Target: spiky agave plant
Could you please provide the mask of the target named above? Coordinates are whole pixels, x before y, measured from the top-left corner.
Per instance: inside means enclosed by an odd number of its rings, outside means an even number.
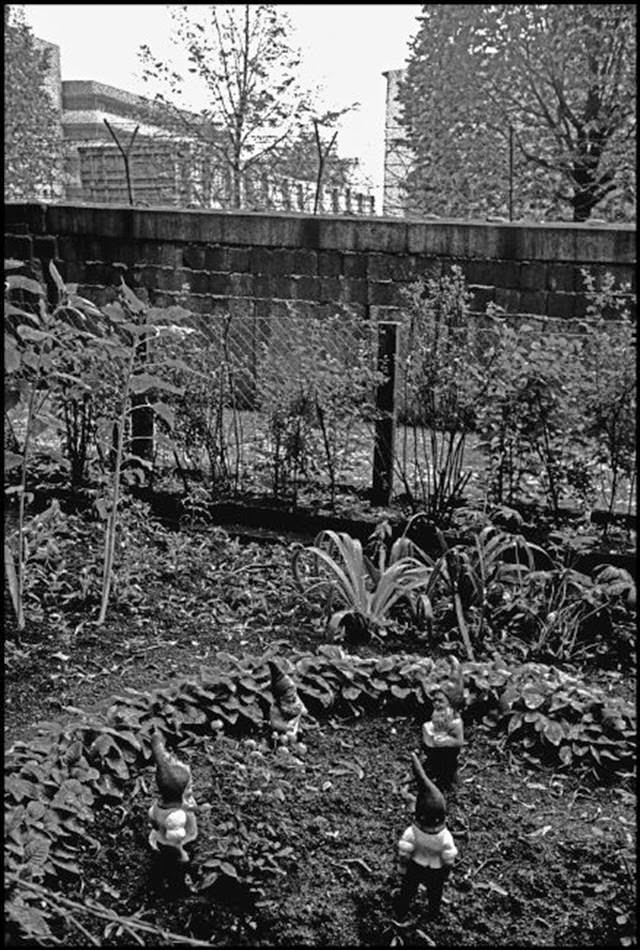
[[[292,568],[296,584],[307,598],[314,593],[324,592],[327,596],[326,603],[330,628],[366,638],[374,634],[383,635],[389,623],[392,607],[402,600],[409,605],[416,620],[429,621],[432,615],[428,594],[433,570],[421,560],[406,553],[406,539],[399,539],[392,548],[387,562],[386,556],[379,557],[377,566],[365,555],[360,541],[346,533],[324,530],[316,538],[313,546],[295,549],[292,560]],[[307,572],[303,568],[302,559],[310,556]]]

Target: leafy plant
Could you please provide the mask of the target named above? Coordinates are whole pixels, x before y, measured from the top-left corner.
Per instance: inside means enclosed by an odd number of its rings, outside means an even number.
[[[582,272],[587,298],[586,318],[593,322],[587,345],[587,371],[590,377],[586,405],[586,434],[595,441],[597,460],[610,475],[605,481],[605,494],[609,516],[613,513],[622,477],[628,480],[628,509],[631,509],[634,478],[637,479],[636,466],[636,452],[637,381],[635,364],[636,348],[636,325],[629,312],[630,286],[616,287],[614,276],[610,272],[603,276],[599,288],[593,275],[584,268]],[[605,525],[605,535],[610,523],[610,518]]]
[[[545,761],[560,762],[565,767],[581,760],[598,777],[611,776],[627,771],[633,766],[626,740],[636,734],[628,705],[621,701],[596,695],[574,682],[568,682],[552,689],[544,680],[537,679],[522,686],[514,697],[514,684],[510,689],[511,698],[503,703],[501,721],[506,727],[510,741],[518,741],[524,749],[524,756],[532,762]]]
[[[491,465],[491,493],[496,503],[544,499],[559,520],[561,500],[568,497],[578,501],[584,510],[594,506],[600,482],[611,514],[624,476],[631,484],[635,470],[635,414],[636,398],[634,328],[626,306],[630,298],[628,286],[616,287],[612,274],[604,275],[598,287],[594,277],[583,270],[587,300],[586,319],[566,326],[561,332],[545,332],[544,327],[527,324],[510,325],[506,320],[494,319],[495,364],[486,399],[478,406],[478,428]]]
[[[436,600],[438,592],[444,588],[453,606],[456,623],[464,644],[468,660],[474,661],[472,641],[481,642],[488,620],[492,619],[496,606],[501,604],[509,590],[517,590],[534,567],[536,554],[548,560],[548,555],[541,548],[529,542],[521,535],[511,534],[488,524],[473,536],[473,544],[457,544],[449,546],[440,528],[432,526],[442,552],[436,559],[417,547],[417,555],[433,568],[432,599]],[[406,528],[406,532],[424,515],[416,514]]]
[[[361,542],[344,532],[326,530],[319,533],[313,546],[295,549],[292,559],[292,569],[297,585],[307,598],[310,594],[324,592],[330,628],[336,631],[342,627],[348,632],[366,638],[372,634],[382,636],[390,621],[392,608],[401,600],[408,604],[417,620],[431,615],[428,597],[432,571],[424,563],[407,552],[407,538],[398,539],[392,547],[387,561],[382,547],[376,567],[364,553]],[[302,560],[309,556],[309,563],[305,572]],[[335,605],[340,605],[340,610],[334,610]],[[415,598],[420,591],[422,599]]]
[[[472,474],[463,468],[467,434],[474,429],[478,405],[484,398],[495,353],[491,347],[482,344],[474,321],[470,316],[470,295],[461,268],[453,266],[450,273],[438,279],[420,280],[405,289],[406,311],[403,318],[402,351],[405,355],[400,360],[400,393],[398,419],[403,424],[399,457],[396,466],[412,510],[420,509],[443,525],[448,523]]]
[[[488,387],[487,397],[479,407],[478,426],[491,463],[491,491],[494,502],[511,504],[518,499],[533,500],[544,499],[558,519],[561,495],[571,487],[583,498],[590,485],[590,470],[584,463],[587,448],[582,418],[584,375],[582,359],[582,341],[579,334],[548,334],[543,338],[542,333],[529,324],[510,325],[497,322],[496,358],[493,377]]]
[[[274,495],[292,495],[295,503],[300,482],[322,476],[329,487],[330,503],[334,507],[339,478],[357,447],[353,436],[357,427],[370,422],[373,417],[373,399],[376,385],[382,377],[374,365],[372,339],[358,318],[348,310],[321,318],[313,316],[303,319],[295,313],[288,315],[260,347],[256,373],[258,405],[269,419],[270,450]]]
[[[181,453],[186,465],[186,472],[175,455],[184,482],[194,469],[208,472],[211,492],[237,492],[243,483],[247,461],[243,438],[241,409],[251,404],[253,398],[248,376],[249,359],[246,352],[237,350],[232,344],[239,323],[232,314],[205,326],[181,326],[175,337],[167,337],[161,342],[166,357],[180,358],[185,368],[171,368],[167,377],[184,392],[184,398],[166,397],[176,419],[172,434],[172,449]]]
[[[108,498],[98,503],[98,509],[106,519],[105,543],[102,580],[102,597],[97,623],[102,625],[106,618],[112,582],[116,532],[122,475],[132,478],[132,471],[124,473],[125,464],[147,468],[150,463],[146,458],[133,454],[131,444],[134,437],[127,438],[132,414],[138,407],[132,397],[160,391],[178,393],[182,391],[158,374],[168,364],[184,369],[186,364],[179,360],[165,358],[161,352],[155,356],[149,352],[149,341],[174,334],[173,325],[167,322],[171,317],[176,318],[176,307],[168,315],[158,308],[149,308],[121,281],[118,302],[107,306],[104,311],[110,323],[110,333],[106,334],[102,342],[103,355],[108,354],[119,370],[115,377],[114,394],[116,411],[111,430],[115,437],[115,446]],[[173,425],[173,415],[169,406],[157,399],[152,404],[153,412],[169,426]]]
[[[12,604],[16,615],[18,636],[25,626],[24,595],[26,566],[29,555],[25,530],[25,508],[31,495],[27,490],[27,481],[36,441],[41,434],[60,431],[60,422],[49,409],[58,389],[69,384],[86,388],[86,383],[68,371],[69,356],[78,345],[92,338],[92,334],[84,330],[86,315],[96,311],[91,303],[75,295],[68,294],[54,307],[47,306],[45,288],[34,279],[10,272],[5,279],[5,410],[14,439],[14,447],[20,450],[5,452],[5,470],[20,469],[19,483],[6,488],[6,494],[18,495],[18,514],[15,542],[5,541],[5,568]],[[57,461],[61,458],[59,450],[49,444],[39,444],[40,454]],[[55,267],[50,261],[50,272],[57,286],[62,283]],[[25,302],[19,307],[12,300],[17,291]],[[20,262],[8,262],[8,269],[15,270],[24,266]],[[79,329],[68,321],[70,317],[75,317],[83,329]],[[18,438],[17,429],[22,429],[22,441]]]
[[[612,660],[617,656],[615,629],[624,618],[625,606],[634,604],[635,585],[629,573],[602,564],[593,579],[570,568],[557,568],[529,573],[514,596],[499,608],[498,617],[505,630],[522,645],[524,654],[529,657],[562,661],[581,661],[599,654]],[[628,653],[629,648],[621,644],[623,654]]]

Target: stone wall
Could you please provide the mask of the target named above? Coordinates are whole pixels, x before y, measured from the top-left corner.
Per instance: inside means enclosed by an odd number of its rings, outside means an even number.
[[[583,316],[585,308],[581,267],[600,275],[611,271],[620,285],[627,281],[635,293],[635,227],[629,225],[515,224],[436,220],[423,221],[282,213],[194,211],[56,204],[11,204],[5,205],[5,258],[54,260],[65,280],[78,283],[80,293],[101,304],[110,298],[123,272],[132,287],[146,286],[156,306],[179,302],[200,313],[251,312],[263,316],[286,312],[293,301],[298,312],[318,313],[344,303],[365,314],[391,318],[402,302],[401,288],[421,275],[435,277],[459,263],[473,292],[474,310],[481,313],[492,300],[510,314],[570,318]]]

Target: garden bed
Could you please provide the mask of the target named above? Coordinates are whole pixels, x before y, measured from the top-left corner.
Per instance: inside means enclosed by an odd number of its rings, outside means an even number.
[[[389,522],[393,537],[398,537],[407,522],[408,514],[397,508],[372,507],[362,495],[350,493],[344,502],[345,514],[339,515],[317,505],[310,507],[299,507],[264,497],[214,501],[203,507],[201,514],[207,522],[225,529],[230,534],[250,541],[310,543],[321,530],[345,532],[365,543],[383,518]],[[508,511],[515,511],[521,520],[518,526],[507,525],[527,539],[546,550],[550,545],[563,548],[564,562],[587,575],[599,564],[608,563],[629,571],[637,580],[637,559],[635,543],[635,517],[619,514],[609,517],[605,511],[591,511],[588,525],[575,509],[563,510],[563,523],[555,527],[548,511],[529,505],[516,505]],[[175,530],[185,521],[185,493],[155,490],[131,486],[130,495],[149,505],[151,512],[166,526]],[[66,511],[86,511],[93,503],[92,492],[73,493],[63,489],[33,490],[32,511],[42,511],[55,497]],[[431,556],[439,554],[439,546],[432,527],[425,521],[416,524],[411,536]],[[471,534],[465,527],[443,532],[449,545],[470,542]],[[476,518],[480,515],[479,509],[463,508],[464,512]],[[609,527],[607,537],[597,527],[608,523]],[[493,522],[501,525],[500,518]],[[549,563],[543,559],[542,567]]]
[[[326,620],[303,600],[292,579],[289,547],[280,543],[241,545],[215,526],[203,531],[166,531],[134,507],[123,512],[123,541],[112,605],[104,627],[95,627],[95,603],[67,601],[63,576],[48,600],[43,591],[19,648],[7,643],[5,742],[42,748],[41,719],[65,726],[69,737],[53,732],[53,749],[63,756],[73,735],[81,735],[85,750],[103,725],[117,723],[111,705],[134,715],[137,690],[143,708],[153,707],[171,733],[177,727],[183,756],[192,766],[200,832],[186,882],[163,886],[147,844],[147,810],[155,792],[153,773],[144,759],[130,764],[130,779],[119,782],[104,759],[90,762],[117,783],[118,795],[96,797],[95,822],[65,844],[68,861],[82,871],[65,873],[58,862],[55,878],[32,879],[27,904],[47,913],[53,936],[69,947],[88,942],[87,933],[100,945],[151,945],[322,945],[347,943],[353,945],[632,945],[635,925],[635,827],[633,779],[629,771],[593,774],[582,762],[536,761],[533,727],[521,740],[494,716],[497,697],[517,659],[505,653],[493,673],[486,663],[464,666],[472,701],[466,716],[466,738],[457,790],[450,800],[450,824],[460,850],[440,922],[429,922],[420,898],[405,921],[395,921],[391,905],[397,839],[412,817],[409,753],[417,746],[426,708],[416,704],[414,672],[431,659],[462,651],[458,639],[441,631],[425,642],[400,623],[385,639],[327,654]],[[181,695],[211,718],[210,701],[196,699],[198,682],[213,691],[220,677],[250,678],[265,654],[289,658],[311,714],[303,735],[307,751],[294,757],[272,750],[261,718],[209,729],[198,711],[185,715]],[[563,665],[600,709],[634,702],[633,664],[623,661],[611,667]],[[325,710],[310,691],[316,663],[326,670],[352,670],[357,684],[387,681],[384,699],[346,699]],[[68,576],[99,559],[99,534],[90,529],[69,543],[76,561],[65,561]],[[201,887],[222,861],[233,861],[238,880],[223,874],[212,890]],[[231,827],[241,854],[234,859],[217,848]],[[8,775],[15,774],[15,752],[7,755]],[[525,670],[528,683],[548,668]],[[145,725],[131,729],[142,740]],[[381,671],[372,679],[369,663]]]

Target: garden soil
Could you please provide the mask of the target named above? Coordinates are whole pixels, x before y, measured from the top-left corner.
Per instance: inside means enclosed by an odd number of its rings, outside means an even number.
[[[274,750],[263,736],[205,738],[180,753],[192,765],[200,831],[186,875],[166,882],[148,845],[148,808],[156,791],[151,768],[121,806],[103,806],[84,848],[81,883],[59,881],[60,892],[77,906],[94,899],[124,922],[131,917],[148,922],[157,932],[135,934],[147,946],[176,945],[161,929],[212,945],[499,946],[629,946],[635,943],[635,789],[628,783],[600,787],[571,773],[531,768],[498,736],[479,723],[468,728],[456,786],[448,798],[448,822],[459,850],[439,921],[428,921],[424,894],[420,892],[405,920],[395,920],[392,905],[398,839],[411,820],[413,806],[410,752],[419,747],[420,723],[410,718],[376,717],[306,721],[302,751]],[[5,745],[34,736],[37,722],[78,719],[72,707],[106,709],[114,693],[160,687],[182,675],[195,675],[200,666],[225,666],[228,655],[260,654],[274,645],[281,654],[316,648],[324,639],[317,626],[274,615],[267,621],[268,600],[253,613],[236,604],[232,614],[221,612],[219,599],[203,597],[202,589],[165,585],[146,592],[136,612],[114,609],[101,630],[86,623],[64,640],[51,620],[30,624],[20,649],[8,643],[5,694]],[[270,859],[246,873],[250,888],[223,875],[205,892],[198,890],[215,861],[225,828],[240,825],[257,850],[269,842]],[[132,946],[130,931],[76,907],[56,933],[64,946],[85,945],[81,927],[102,946]],[[253,571],[250,598],[273,585],[268,552],[261,553],[264,572]],[[601,674],[600,685],[630,699],[634,685],[615,673]],[[381,650],[366,645],[360,655],[374,655]],[[383,650],[398,653],[399,643],[391,641]]]

